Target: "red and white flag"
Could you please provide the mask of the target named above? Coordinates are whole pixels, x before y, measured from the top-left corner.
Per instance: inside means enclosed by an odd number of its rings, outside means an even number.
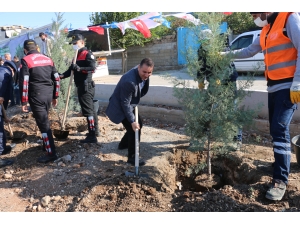
[[[145,38],[149,38],[151,37],[151,33],[146,24],[141,20],[133,20],[129,21],[132,22],[138,30],[142,33]]]
[[[104,28],[100,26],[90,26],[92,27],[88,27],[88,29],[99,34],[100,35],[104,35]]]

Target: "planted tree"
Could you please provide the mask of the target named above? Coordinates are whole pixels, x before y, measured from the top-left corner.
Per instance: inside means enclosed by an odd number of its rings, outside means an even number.
[[[68,69],[75,54],[75,53],[71,45],[69,45],[69,41],[67,37],[66,27],[63,27],[64,20],[63,19],[63,13],[55,13],[56,17],[52,24],[52,31],[53,35],[52,40],[53,44],[51,50],[50,48],[51,53],[51,57],[53,61],[58,72],[61,73],[65,72]],[[58,103],[57,108],[57,112],[59,119],[60,125],[62,125],[62,119],[64,111],[66,104],[66,99],[68,88],[70,78],[67,78],[60,81],[60,94]],[[71,111],[79,111],[79,106],[75,99],[76,94],[74,84],[72,87],[71,94],[68,105],[67,118]]]
[[[224,56],[220,55],[226,46],[226,33],[221,35],[220,27],[221,23],[224,19],[223,13],[198,13],[198,17],[204,25],[191,27],[191,35],[195,35],[195,39],[202,48],[199,52],[194,47],[186,50],[187,67],[189,74],[200,84],[205,83],[206,89],[202,85],[201,89],[192,87],[187,81],[174,79],[174,94],[183,108],[185,114],[186,126],[186,133],[190,136],[191,142],[190,150],[195,151],[203,150],[207,152],[207,172],[211,178],[211,160],[212,152],[218,153],[226,153],[231,150],[234,138],[237,134],[237,130],[251,125],[253,118],[256,114],[256,110],[251,110],[242,105],[242,101],[250,93],[244,90],[249,89],[253,82],[253,77],[249,76],[245,76],[244,82],[240,81],[237,90],[235,82],[229,82],[232,72],[232,67],[230,67],[231,60],[230,56]],[[199,59],[206,59],[206,71],[199,70],[203,65],[204,61]],[[204,29],[210,29],[207,33],[203,32]]]

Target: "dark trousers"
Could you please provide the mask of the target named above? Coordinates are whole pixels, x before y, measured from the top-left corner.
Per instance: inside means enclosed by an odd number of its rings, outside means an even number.
[[[56,154],[56,150],[55,148],[53,136],[50,127],[50,125],[48,117],[49,110],[51,106],[52,98],[52,93],[50,94],[51,93],[42,95],[34,96],[30,96],[29,94],[29,103],[34,117],[36,121],[36,123],[39,129],[42,134],[44,145],[48,154]]]
[[[4,129],[4,120],[3,116],[0,116],[0,156],[5,149],[6,147],[6,135]],[[1,105],[0,107],[1,109]]]
[[[92,116],[94,116],[94,103],[93,101],[95,93],[95,85],[93,81],[89,82],[88,81],[88,84],[84,84],[77,86],[78,98],[81,108],[83,116],[87,117]]]
[[[271,137],[272,135],[273,143],[274,157],[275,159],[273,175],[273,179],[277,179],[282,181],[288,184],[288,178],[290,170],[291,151],[291,147],[289,129],[290,123],[292,119],[294,112],[297,108],[297,104],[293,104],[290,100],[290,89],[284,89],[268,94],[268,107],[269,113],[270,133]]]
[[[22,104],[21,103],[20,96],[20,92],[19,88],[15,89],[14,89],[15,103],[18,105]]]
[[[15,100],[14,87],[13,83],[11,83],[10,99],[11,103],[9,104],[12,106],[16,104]]]
[[[120,145],[124,146],[128,146],[128,158],[133,157],[135,154],[135,132],[132,128],[131,123],[125,118],[122,122],[122,123],[126,130],[126,132],[122,138],[120,144]],[[142,120],[139,114],[138,117],[138,123],[140,124],[139,137],[139,141],[140,143],[141,132],[143,125]],[[133,113],[135,114],[134,110]]]

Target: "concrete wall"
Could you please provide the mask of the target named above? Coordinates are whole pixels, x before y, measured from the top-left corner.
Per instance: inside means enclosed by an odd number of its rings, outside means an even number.
[[[141,104],[150,105],[163,105],[177,107],[181,107],[176,99],[173,95],[173,87],[153,85],[154,86],[150,85],[150,89],[146,96],[141,99]],[[258,114],[259,118],[268,119],[268,114],[267,97],[268,93],[266,91],[258,90],[249,91],[250,96],[247,96],[244,100],[243,104],[251,109],[255,109],[260,103],[261,107]],[[108,100],[112,94],[115,88],[116,84],[96,84],[95,99],[101,100],[103,102],[108,102]],[[295,122],[300,121],[300,110],[296,110],[292,120]]]
[[[182,68],[183,67],[178,65],[177,56],[177,43],[175,35],[169,35],[158,40],[148,43],[143,46],[139,46],[129,47],[127,50],[127,70],[129,70],[135,66],[139,64],[142,59],[147,57],[152,58],[155,64],[155,70],[170,70]],[[108,68],[111,74],[119,74],[118,71],[122,72],[122,53],[115,53],[107,57]]]

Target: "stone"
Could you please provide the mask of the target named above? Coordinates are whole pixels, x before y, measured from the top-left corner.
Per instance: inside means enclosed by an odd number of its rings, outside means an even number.
[[[48,205],[50,201],[50,196],[46,196],[42,198],[41,201],[42,206],[44,207],[48,206]]]
[[[12,174],[4,174],[3,178],[6,179],[11,179],[12,178]]]

